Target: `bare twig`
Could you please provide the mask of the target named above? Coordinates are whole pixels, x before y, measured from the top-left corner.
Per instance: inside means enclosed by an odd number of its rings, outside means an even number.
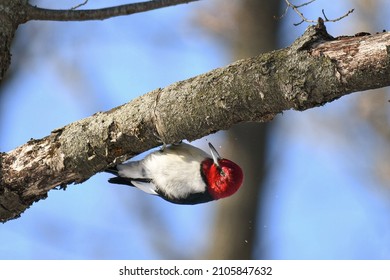
[[[293,23],[296,27],[304,22],[311,23],[318,23],[318,20],[311,20],[305,17],[301,11],[298,9],[302,7],[310,4],[317,0],[311,0],[302,4],[298,5],[292,4],[290,0],[285,0],[286,4],[287,4],[286,8],[284,12],[281,16],[274,18],[280,19],[284,17],[287,13],[289,9],[290,8],[294,10],[299,16],[301,19],[301,21],[297,23]],[[354,11],[354,9],[349,10],[348,12],[341,16],[335,19],[329,19],[325,14],[324,8],[323,10],[322,8],[322,13],[325,19],[324,22],[336,22],[346,17]]]
[[[317,0],[310,0],[310,1],[303,3],[299,5],[295,5],[296,8],[300,8],[304,6],[308,5]],[[291,4],[288,0],[287,2]]]
[[[347,13],[337,18],[333,19],[328,19],[326,15],[325,16],[325,12],[323,8],[322,11],[323,16],[324,14],[325,21],[323,22],[336,22],[346,17],[350,14],[354,12],[354,9],[349,10]]]
[[[25,11],[23,21],[26,22],[30,20],[41,20],[64,21],[76,21],[99,20],[107,19],[113,17],[133,14],[176,5],[197,1],[199,0],[155,0],[153,1],[141,2],[122,5],[99,9],[93,9],[77,10],[75,9],[85,4],[83,3],[69,10],[59,10],[39,8],[35,6],[27,5]]]
[[[71,10],[75,10],[81,7],[82,6],[86,5],[88,2],[88,0],[85,0],[84,2],[77,5],[71,8]]]

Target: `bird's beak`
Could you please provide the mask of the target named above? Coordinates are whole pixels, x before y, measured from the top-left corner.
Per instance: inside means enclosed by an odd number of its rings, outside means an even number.
[[[221,159],[221,158],[217,151],[211,143],[209,143],[210,152],[212,156],[214,164],[219,167],[219,162],[217,161]]]

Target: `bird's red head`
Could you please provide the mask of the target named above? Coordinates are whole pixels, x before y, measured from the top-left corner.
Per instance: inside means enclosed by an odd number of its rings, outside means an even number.
[[[210,150],[212,155],[213,159],[207,159],[203,161],[201,166],[203,175],[208,187],[208,190],[210,194],[214,199],[218,199],[230,196],[234,194],[238,190],[242,184],[243,178],[243,173],[241,168],[235,163],[227,159],[221,158],[213,146],[209,143]]]

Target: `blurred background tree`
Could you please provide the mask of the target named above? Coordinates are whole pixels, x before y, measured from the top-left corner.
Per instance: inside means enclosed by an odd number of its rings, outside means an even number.
[[[268,133],[271,123],[244,123],[235,126],[225,133],[226,138],[223,153],[228,158],[235,158],[245,170],[245,176],[244,189],[237,194],[235,199],[222,201],[218,204],[216,217],[214,222],[213,239],[206,255],[207,258],[218,259],[251,259],[253,255],[254,242],[260,238],[257,234],[257,226],[262,222],[258,219],[258,215],[261,211],[261,202],[263,187],[265,183]],[[269,15],[278,15],[282,1],[266,1],[244,0],[226,2],[214,1],[210,9],[206,11],[199,11],[199,22],[205,31],[218,38],[231,56],[232,61],[250,57],[273,50],[277,48],[279,25],[280,21]]]

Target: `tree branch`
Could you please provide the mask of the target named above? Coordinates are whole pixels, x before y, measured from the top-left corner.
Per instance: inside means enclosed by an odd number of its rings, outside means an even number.
[[[127,15],[149,11],[165,7],[197,1],[199,0],[156,0],[152,1],[142,2],[98,9],[90,9],[78,10],[74,9],[66,10],[57,10],[40,8],[35,6],[27,5],[25,7],[25,15],[24,22],[31,20],[41,20],[64,21],[76,21],[99,20],[107,19],[113,17]]]
[[[311,23],[317,23],[317,21],[315,20],[311,20],[305,17],[301,11],[299,9],[305,6],[310,4],[317,0],[311,0],[307,2],[305,2],[299,5],[295,5],[290,2],[292,1],[286,0],[285,0],[286,4],[286,7],[284,13],[280,16],[275,18],[282,19],[287,13],[290,8],[294,10],[297,15],[301,18],[301,21],[297,23],[293,23],[296,27],[304,22]],[[348,12],[341,16],[337,18],[333,19],[329,19],[326,15],[324,9],[322,9],[322,13],[324,17],[324,22],[336,22],[346,17],[350,14],[354,12],[354,9],[350,9]]]
[[[390,85],[390,32],[372,35],[345,37],[335,39],[327,33],[323,21],[319,20],[318,25],[309,27],[290,47],[236,62],[232,64],[172,85],[162,89],[155,90],[109,111],[97,114],[55,130],[45,138],[31,141],[7,153],[0,154],[1,173],[0,184],[0,221],[4,221],[17,217],[36,200],[46,197],[48,191],[58,186],[66,187],[69,183],[81,183],[111,165],[125,160],[135,155],[161,144],[159,138],[168,143],[178,142],[183,139],[194,140],[219,130],[226,129],[239,122],[258,121],[262,122],[269,121],[277,114],[289,109],[304,110],[325,104],[352,92],[382,87]]]
[[[75,10],[79,7],[85,3],[85,2],[69,10],[54,10],[41,8],[29,5],[28,0],[0,0],[0,82],[2,81],[5,74],[9,67],[11,59],[10,47],[16,30],[20,24],[25,23],[30,20],[45,20],[68,21],[102,20],[113,17],[143,12],[170,6],[197,1],[199,0],[157,0],[130,4],[99,9],[85,10]]]

